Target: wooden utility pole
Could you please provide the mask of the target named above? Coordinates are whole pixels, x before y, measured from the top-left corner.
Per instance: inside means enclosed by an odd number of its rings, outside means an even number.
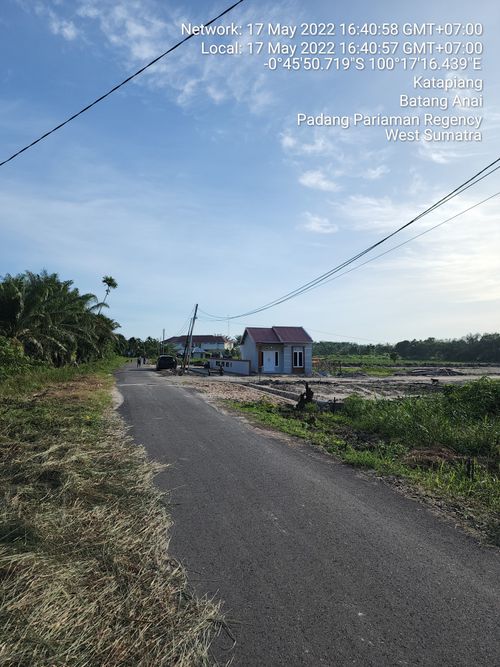
[[[188,366],[191,354],[193,333],[195,322],[197,318],[198,303],[195,306],[193,318],[191,320],[188,334],[186,340],[186,344],[185,344],[183,361],[181,374],[183,374]]]

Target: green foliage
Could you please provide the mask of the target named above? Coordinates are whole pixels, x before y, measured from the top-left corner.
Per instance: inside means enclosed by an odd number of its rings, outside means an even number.
[[[392,346],[388,344],[366,345],[349,342],[320,341],[313,344],[313,355],[324,356],[334,355],[344,357],[352,355],[357,357],[362,356],[383,356],[386,362],[388,353],[392,351]]]
[[[144,340],[137,337],[132,337],[127,340],[122,336],[119,340],[119,353],[132,357],[145,356],[150,359],[155,358],[160,354],[170,355],[175,357],[177,355],[177,351],[174,345],[170,344],[165,344],[162,350],[158,340],[149,336]]]
[[[500,334],[494,333],[490,334],[469,334],[461,339],[441,340],[430,338],[423,340],[406,340],[398,342],[393,348],[401,357],[407,359],[433,359],[440,360],[447,359],[465,362],[481,362],[496,363],[500,362]]]
[[[487,378],[483,378],[475,382],[469,383],[462,385],[446,385],[444,388],[444,397],[449,410],[464,418],[500,417],[500,381]]]
[[[106,285],[106,291],[108,294],[111,289],[115,289],[119,286],[115,279],[111,276],[104,276],[102,280],[102,284]]]
[[[33,367],[34,362],[25,355],[21,345],[14,342],[0,335],[0,382],[13,375],[25,372]]]
[[[500,381],[495,381],[486,378],[460,386],[446,386],[444,393],[421,397],[411,397],[399,400],[387,400],[367,401],[356,396],[347,397],[344,406],[343,416],[354,428],[379,434],[387,438],[397,440],[410,447],[446,447],[460,454],[474,456],[482,455],[498,461],[499,453],[498,449],[500,437]]]
[[[112,352],[115,338],[114,330],[120,325],[99,313],[104,304],[98,303],[94,294],[81,294],[71,281],[61,281],[57,274],[49,274],[44,271],[39,274],[28,272],[14,276],[6,275],[0,283],[0,335],[10,339],[14,345],[20,345],[26,355],[32,359],[58,366],[74,362],[83,362],[105,357]]]
[[[392,345],[388,344],[366,345],[349,342],[332,342],[322,341],[313,344],[313,355],[318,356],[333,356],[345,362],[352,361],[359,363],[365,361],[370,364],[404,363],[408,361],[433,361],[440,365],[446,361],[468,363],[500,363],[500,333],[486,333],[484,334],[470,334],[459,339],[441,340],[430,337],[424,340],[404,340]]]

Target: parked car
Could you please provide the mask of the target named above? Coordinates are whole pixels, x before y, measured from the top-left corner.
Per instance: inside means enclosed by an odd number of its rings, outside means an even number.
[[[171,369],[177,369],[177,359],[170,355],[159,355],[156,366],[156,370]]]

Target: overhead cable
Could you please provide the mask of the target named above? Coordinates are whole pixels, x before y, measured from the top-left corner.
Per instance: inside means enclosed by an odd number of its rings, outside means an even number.
[[[76,113],[65,120],[4,160],[0,162],[0,167],[14,159],[75,119],[86,112],[139,75],[186,42],[198,34],[198,32],[190,34],[163,53],[157,57],[99,97]],[[202,26],[206,28],[230,12],[245,0],[239,0]]]
[[[264,305],[241,314],[228,317],[220,315],[214,315],[205,312],[204,314],[218,321],[224,321],[230,319],[238,319],[258,313],[271,308],[300,295],[326,282],[333,276],[391,238],[419,220],[475,185],[491,174],[500,169],[500,158],[498,158],[477,173],[445,196],[440,199],[431,206],[408,222],[360,252],[316,278],[288,293]],[[459,214],[447,220],[446,222],[462,214]]]

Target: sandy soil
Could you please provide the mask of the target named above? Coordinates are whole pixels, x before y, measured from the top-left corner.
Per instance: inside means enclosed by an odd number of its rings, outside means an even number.
[[[454,383],[462,384],[483,376],[500,377],[500,367],[482,367],[453,369],[420,368],[398,369],[397,374],[382,378],[368,376],[361,373],[346,373],[341,377],[312,377],[307,379],[318,400],[340,400],[354,393],[367,398],[393,398],[438,391],[441,384]],[[205,394],[211,399],[223,399],[251,401],[261,399],[266,388],[288,392],[298,396],[304,389],[304,379],[287,376],[260,377],[213,376],[209,377],[192,372],[180,377],[168,371],[161,371],[162,375],[168,376],[171,382],[179,385],[192,387]],[[265,392],[266,399],[272,402],[282,402],[287,399]],[[438,383],[433,383],[431,379],[437,379]]]

